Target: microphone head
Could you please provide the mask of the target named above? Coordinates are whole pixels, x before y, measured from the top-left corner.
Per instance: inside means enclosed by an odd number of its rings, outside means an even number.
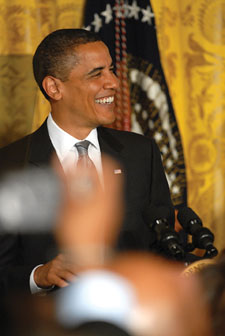
[[[146,208],[145,212],[144,213],[144,217],[151,229],[154,229],[155,224],[157,220],[162,219],[160,220],[165,219],[168,223],[170,227],[174,228],[175,215],[174,208],[171,206],[167,206],[161,205],[163,206],[157,206],[153,205],[151,206]]]
[[[145,214],[145,218],[150,228],[156,232],[157,236],[157,242],[166,255],[171,257],[176,260],[183,260],[185,256],[184,250],[180,244],[179,237],[177,233],[174,229],[175,215],[175,210],[173,206],[167,206],[161,205],[163,206],[151,206],[146,209]]]
[[[181,224],[185,231],[187,231],[189,230],[189,226],[191,222],[191,221],[195,221],[202,225],[201,219],[198,216],[191,208],[187,207],[183,207],[179,209],[177,216],[177,218],[180,224]]]

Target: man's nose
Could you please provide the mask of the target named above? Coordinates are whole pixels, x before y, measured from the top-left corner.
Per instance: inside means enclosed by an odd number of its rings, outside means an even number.
[[[106,79],[105,83],[104,84],[104,88],[107,89],[113,89],[117,90],[119,87],[119,81],[117,77],[114,73],[110,72]]]

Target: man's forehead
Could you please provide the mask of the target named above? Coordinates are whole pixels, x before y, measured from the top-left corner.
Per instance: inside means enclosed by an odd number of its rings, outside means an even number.
[[[90,70],[94,68],[105,67],[110,67],[112,64],[112,59],[110,55],[109,51],[107,47],[103,42],[99,41],[97,42],[93,42],[85,44],[83,44],[77,47],[75,51],[77,60],[77,65],[86,65]]]
[[[94,55],[98,56],[103,54],[106,55],[108,54],[111,58],[109,51],[109,50],[105,43],[101,41],[97,41],[93,42],[90,42],[82,44],[79,45],[74,48],[75,53],[79,56],[88,57],[91,53],[92,57]]]
[[[79,50],[92,49],[92,48],[94,49],[98,46],[104,47],[108,49],[108,48],[104,42],[99,40],[100,41],[91,41],[82,43],[75,45],[74,46],[74,50],[77,52],[79,52]]]

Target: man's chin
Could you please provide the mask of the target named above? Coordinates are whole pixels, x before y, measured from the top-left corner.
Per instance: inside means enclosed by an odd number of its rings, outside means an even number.
[[[116,118],[115,116],[113,119],[112,117],[109,121],[109,119],[102,122],[101,125],[104,126],[109,126],[107,127],[113,126],[111,125],[115,122]]]
[[[113,112],[108,112],[110,113],[106,113],[106,115],[101,118],[101,125],[105,125],[105,126],[113,124],[116,119],[115,113]]]

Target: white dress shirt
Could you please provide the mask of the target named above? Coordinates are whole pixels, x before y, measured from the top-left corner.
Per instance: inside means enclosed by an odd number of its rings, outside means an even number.
[[[91,143],[88,148],[88,154],[90,158],[93,162],[96,168],[98,173],[101,181],[102,173],[102,168],[101,153],[97,135],[97,130],[96,128],[91,131],[85,139],[77,139],[72,136],[59,127],[55,122],[52,117],[51,113],[50,113],[47,120],[47,125],[49,136],[55,150],[65,172],[72,165],[76,165],[78,158],[78,152],[75,146],[76,143],[82,140],[87,140]],[[43,289],[37,286],[34,280],[34,273],[35,269],[42,265],[37,265],[33,270],[30,276],[30,289],[32,294],[41,293],[46,292],[46,289]]]
[[[75,166],[78,159],[78,152],[75,146],[76,143],[82,140],[87,140],[91,143],[88,148],[88,154],[90,158],[94,164],[100,176],[102,175],[102,170],[101,153],[97,135],[97,130],[96,128],[91,131],[85,139],[77,139],[72,136],[66,132],[57,125],[53,119],[50,113],[47,120],[48,133],[54,148],[61,163],[65,172],[72,163]]]

